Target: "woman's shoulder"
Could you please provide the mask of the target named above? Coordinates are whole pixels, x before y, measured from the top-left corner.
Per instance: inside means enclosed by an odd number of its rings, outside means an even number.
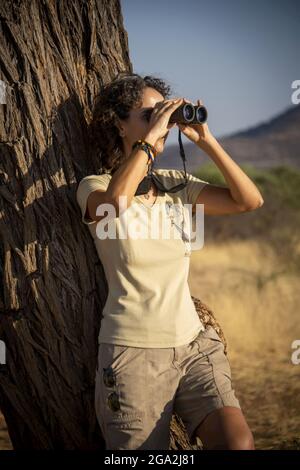
[[[85,182],[96,181],[100,183],[107,183],[109,182],[111,178],[111,174],[109,173],[103,173],[99,175],[95,174],[88,175],[84,177],[79,181],[79,185],[80,185]]]
[[[84,177],[80,180],[76,190],[76,196],[78,201],[83,200],[85,201],[90,193],[93,191],[98,190],[106,191],[110,181],[111,175],[107,173],[104,173],[99,175],[95,174],[88,175]]]

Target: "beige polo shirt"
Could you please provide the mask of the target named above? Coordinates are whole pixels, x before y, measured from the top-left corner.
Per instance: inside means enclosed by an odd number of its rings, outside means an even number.
[[[192,245],[187,236],[192,226],[191,212],[184,208],[183,204],[194,204],[202,188],[209,183],[187,173],[188,183],[185,188],[175,193],[164,193],[159,190],[155,203],[150,207],[144,206],[142,195],[134,196],[129,207],[117,218],[112,212],[98,223],[86,218],[86,205],[89,194],[96,189],[106,190],[112,176],[108,174],[86,176],[80,182],[77,189],[76,198],[81,210],[81,221],[86,224],[94,241],[97,252],[103,266],[109,289],[108,296],[102,314],[102,318],[98,341],[102,342],[139,347],[155,347],[159,348],[174,347],[186,344],[193,340],[204,327],[200,320],[191,297],[188,282],[189,265]],[[154,172],[166,187],[171,187],[184,181],[184,171],[172,169],[155,169]]]

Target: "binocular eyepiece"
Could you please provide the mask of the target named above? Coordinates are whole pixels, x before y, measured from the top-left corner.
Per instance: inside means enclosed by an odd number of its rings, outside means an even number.
[[[200,123],[202,124],[206,122],[207,118],[207,110],[204,106],[194,105],[189,103],[185,103],[178,107],[172,114],[169,119],[169,123],[174,123],[174,122],[182,124],[195,124]]]

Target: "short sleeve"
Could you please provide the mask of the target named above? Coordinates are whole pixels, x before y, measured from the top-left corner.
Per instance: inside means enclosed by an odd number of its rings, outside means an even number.
[[[90,175],[83,178],[79,183],[76,193],[76,200],[80,207],[81,211],[81,219],[83,223],[88,225],[96,222],[86,217],[87,200],[90,193],[96,190],[101,190],[106,191],[108,185],[111,177],[112,176],[106,173],[101,175]]]
[[[199,178],[189,173],[187,173],[187,177],[188,181],[187,183],[186,190],[187,203],[194,205],[196,202],[198,198],[199,194],[204,187],[210,183]]]

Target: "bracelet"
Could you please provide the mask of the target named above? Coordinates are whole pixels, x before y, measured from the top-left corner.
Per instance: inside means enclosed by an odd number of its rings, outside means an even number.
[[[154,161],[154,157],[153,155],[147,146],[143,145],[138,145],[137,147],[143,150],[147,153],[148,157],[147,165],[148,163],[149,165],[149,162],[151,159],[152,165]]]
[[[157,152],[154,146],[147,142],[147,141],[140,139],[133,144],[132,149],[133,149],[137,146],[141,144],[146,145],[152,152],[155,158],[157,156]]]
[[[146,145],[153,153],[156,158],[156,155],[157,153],[155,147],[151,145],[151,144],[144,140],[140,139],[138,140],[133,144],[132,148],[134,149],[137,145],[142,144]]]
[[[143,150],[147,153],[148,157],[147,165],[149,162],[150,158],[153,164],[155,156],[154,158],[152,151],[146,143],[138,141],[136,141],[134,145],[132,147],[133,149],[138,147],[139,148]]]

